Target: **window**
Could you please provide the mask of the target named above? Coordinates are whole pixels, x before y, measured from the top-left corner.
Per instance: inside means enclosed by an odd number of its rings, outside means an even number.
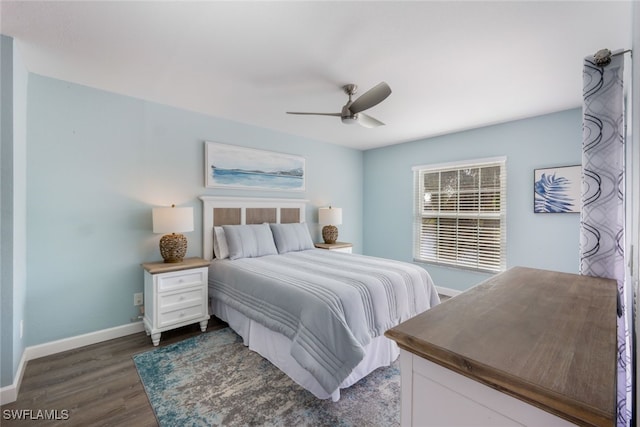
[[[451,164],[414,167],[415,197],[415,233],[414,260],[483,271],[495,272],[504,271],[506,267],[506,158],[498,158]]]

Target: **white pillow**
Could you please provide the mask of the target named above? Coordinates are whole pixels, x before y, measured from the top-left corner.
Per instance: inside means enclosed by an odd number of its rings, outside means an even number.
[[[270,224],[271,229],[275,243],[279,253],[281,254],[293,251],[300,251],[314,248],[314,245],[309,233],[308,226],[304,223],[289,223],[287,224]]]
[[[213,240],[214,252],[215,258],[220,259],[225,259],[229,257],[229,251],[227,241],[223,227],[219,226],[215,226],[213,231],[214,241]]]
[[[266,223],[262,224],[238,225],[223,225],[229,251],[229,258],[232,260],[243,258],[259,257],[269,255],[274,255],[278,254],[269,225]]]

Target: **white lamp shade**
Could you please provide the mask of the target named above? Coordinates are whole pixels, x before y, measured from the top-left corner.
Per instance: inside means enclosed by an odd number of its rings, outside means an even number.
[[[172,207],[158,207],[152,209],[153,233],[172,233],[189,232],[194,230],[193,209],[192,207],[184,207],[180,208]]]
[[[337,208],[330,207],[328,208],[319,208],[319,225],[341,225],[342,221],[342,208]]]

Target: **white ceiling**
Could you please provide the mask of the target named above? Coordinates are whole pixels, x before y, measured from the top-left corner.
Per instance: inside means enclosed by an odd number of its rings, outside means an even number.
[[[31,72],[160,103],[358,149],[367,149],[581,106],[582,59],[602,48],[631,48],[631,24],[632,2],[588,1],[550,2],[483,1],[416,2],[382,1],[314,2],[177,2],[155,1],[111,2],[1,1],[1,33],[15,38],[27,68]],[[385,80],[394,91],[384,102],[366,112],[387,124],[373,129],[344,124],[336,117],[286,115],[284,111],[339,112],[347,99],[340,86],[351,82],[360,86],[360,93]]]

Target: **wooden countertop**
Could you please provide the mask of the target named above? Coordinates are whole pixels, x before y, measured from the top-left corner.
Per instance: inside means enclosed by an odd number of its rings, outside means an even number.
[[[182,270],[187,269],[209,266],[211,262],[207,260],[200,258],[195,257],[193,258],[185,258],[182,262],[178,263],[165,263],[161,261],[157,262],[150,262],[141,264],[143,268],[151,274],[155,274]]]
[[[352,243],[342,242],[336,242],[331,244],[323,243],[314,243],[315,248],[328,249],[333,249],[348,248],[352,247]]]
[[[387,331],[384,335],[396,341],[401,348],[580,425],[615,425],[616,393],[616,349],[617,345],[616,322],[617,288],[614,280],[520,267],[514,267],[439,305]]]

